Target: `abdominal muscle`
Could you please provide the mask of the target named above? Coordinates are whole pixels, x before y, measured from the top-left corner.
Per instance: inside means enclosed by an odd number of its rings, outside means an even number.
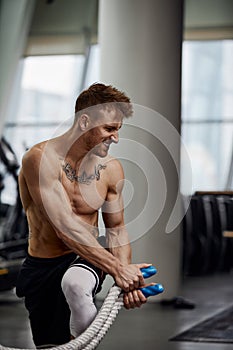
[[[48,220],[32,210],[28,209],[26,214],[28,219],[29,227],[28,252],[31,256],[43,258],[51,258],[56,257],[67,254],[73,252],[58,236],[56,232]],[[91,232],[96,239],[98,236],[98,211],[94,214],[96,215],[86,216],[83,219],[95,228]]]

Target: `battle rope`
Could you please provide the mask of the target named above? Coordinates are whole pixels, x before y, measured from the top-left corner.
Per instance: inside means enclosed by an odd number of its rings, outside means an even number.
[[[91,350],[95,349],[110,328],[123,304],[123,299],[122,290],[118,286],[114,285],[110,290],[100,310],[95,318],[91,324],[80,336],[73,340],[63,345],[58,346],[46,349],[44,350]],[[155,284],[155,285],[141,289],[144,295],[147,297],[151,295],[155,295],[160,293],[163,291],[163,287],[159,284]],[[151,266],[150,267],[142,270],[144,278],[149,277],[156,273],[156,269]],[[24,349],[5,347],[0,344],[0,350],[32,350],[30,349]]]
[[[90,350],[95,349],[107,332],[114,321],[117,315],[123,304],[123,296],[119,294],[121,293],[121,289],[117,286],[113,286],[110,290],[103,304],[96,317],[89,327],[78,337],[68,343],[56,347],[48,348],[50,350]],[[32,350],[30,349],[24,349],[5,347],[0,344],[0,350]]]

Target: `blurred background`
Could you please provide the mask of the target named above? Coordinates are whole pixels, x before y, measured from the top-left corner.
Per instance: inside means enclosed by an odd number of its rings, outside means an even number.
[[[177,130],[181,140],[174,140],[174,155],[172,160],[167,149],[148,133],[139,136],[134,130],[127,130],[123,136],[140,141],[150,149],[162,165],[167,185],[166,203],[160,217],[146,235],[133,243],[134,261],[153,261],[158,268],[158,279],[165,287],[164,295],[155,300],[170,300],[176,305],[178,295],[186,295],[195,304],[201,302],[203,295],[208,299],[208,285],[219,280],[226,291],[225,302],[230,302],[229,294],[232,287],[233,247],[233,19],[233,0],[69,0],[0,0],[0,130],[1,134],[0,155],[0,290],[13,292],[19,267],[26,253],[28,229],[18,192],[17,179],[22,157],[26,150],[36,143],[50,138],[62,124],[65,129],[74,114],[75,101],[80,92],[94,82],[111,84],[124,91],[131,97],[133,103],[141,105],[160,113]],[[171,234],[166,234],[166,227],[177,198],[179,199],[180,217],[184,217],[180,224],[175,226]],[[130,164],[123,162],[127,179],[133,178],[134,186],[140,193],[141,179]],[[143,203],[138,200],[126,209],[126,219],[142,209]],[[207,289],[205,294],[196,294],[193,290],[193,276],[197,283],[196,290]],[[151,127],[160,127],[155,117]],[[144,217],[141,225],[146,225],[148,217]],[[218,304],[218,290],[213,301]],[[188,153],[188,162],[183,148],[182,143]],[[183,306],[190,306],[182,297]],[[159,180],[154,174],[155,187]],[[213,311],[212,305],[205,313]],[[121,146],[117,155],[121,158]],[[161,349],[169,348],[167,343]],[[155,196],[155,213],[157,204]]]

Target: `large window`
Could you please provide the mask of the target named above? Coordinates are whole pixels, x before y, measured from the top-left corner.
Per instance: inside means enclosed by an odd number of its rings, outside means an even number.
[[[193,178],[193,191],[200,190],[210,190],[212,191],[229,189],[227,185],[232,158],[233,146],[233,67],[232,63],[233,51],[233,41],[184,41],[183,46],[182,89],[182,135],[190,156],[192,166]],[[181,176],[182,174],[182,185],[185,189],[185,164],[182,163]]]
[[[99,72],[98,55],[99,49],[98,45],[94,45],[90,49],[89,56],[81,55],[43,56],[26,57],[22,62],[19,83],[19,89],[20,93],[12,97],[12,108],[11,118],[6,123],[3,134],[13,149],[17,156],[19,163],[26,149],[37,143],[52,137],[56,133],[65,131],[72,122],[74,114],[75,101],[81,90],[99,79]],[[8,203],[13,204],[16,198],[15,191],[15,184],[11,176],[4,178],[5,189],[2,194],[2,201]]]
[[[20,91],[17,101],[14,101],[17,105],[12,116],[12,121],[8,121],[5,126],[4,134],[7,140],[11,140],[13,149],[17,152],[19,158],[27,147],[31,147],[34,143],[42,141],[48,138],[59,124],[74,114],[75,93],[79,93],[84,61],[84,56],[51,56],[31,57],[25,58],[22,67],[22,75]]]

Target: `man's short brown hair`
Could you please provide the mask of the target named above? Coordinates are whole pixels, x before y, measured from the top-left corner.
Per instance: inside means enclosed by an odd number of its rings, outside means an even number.
[[[100,108],[111,107],[111,106],[119,109],[126,118],[132,115],[133,112],[131,103],[129,97],[123,92],[110,85],[106,85],[101,83],[93,83],[88,89],[83,91],[78,97],[76,101],[75,108],[75,113],[84,112],[88,109],[91,110],[93,109],[90,107],[101,105]]]

